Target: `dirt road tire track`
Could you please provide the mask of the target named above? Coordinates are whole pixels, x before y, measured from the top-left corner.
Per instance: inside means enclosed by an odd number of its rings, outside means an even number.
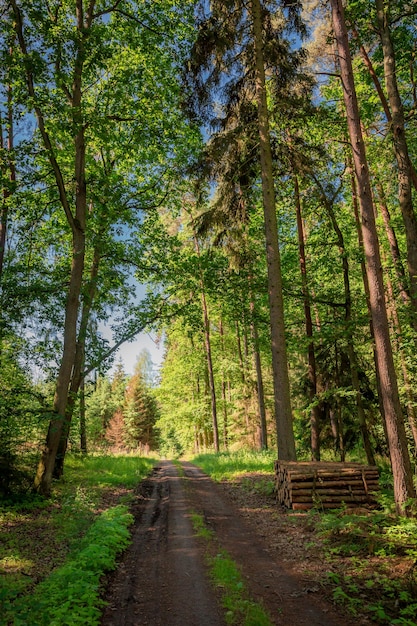
[[[134,511],[135,521],[131,547],[126,551],[117,571],[110,579],[106,595],[109,605],[103,615],[102,626],[224,626],[225,622],[218,598],[210,583],[204,556],[204,546],[193,534],[190,512],[195,511],[203,516],[208,527],[213,530],[220,547],[226,550],[237,563],[241,570],[252,598],[262,603],[278,626],[350,626],[354,623],[342,616],[317,593],[311,593],[275,559],[270,558],[260,537],[256,536],[222,489],[191,463],[183,463],[184,477],[179,477],[177,468],[171,462],[163,461],[141,485]]]
[[[194,536],[183,482],[174,464],[165,461],[160,463],[151,476],[142,484],[137,505],[134,509],[135,523],[131,546],[126,552],[115,575],[111,577],[105,600],[110,603],[103,615],[102,626],[135,626],[139,625],[164,626],[224,626],[216,596],[209,581],[204,560],[203,547]]]

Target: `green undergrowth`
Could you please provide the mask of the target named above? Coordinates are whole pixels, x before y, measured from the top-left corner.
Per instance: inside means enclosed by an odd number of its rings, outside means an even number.
[[[241,450],[236,452],[224,452],[217,454],[200,454],[193,457],[192,462],[208,474],[216,481],[231,480],[249,472],[263,473],[273,475],[274,469],[274,464],[277,454],[274,450],[263,451]]]
[[[316,563],[311,573],[312,585],[322,587],[330,598],[347,612],[358,618],[362,616],[378,624],[385,625],[417,626],[417,517],[400,517],[396,515],[393,494],[393,478],[388,461],[382,458],[378,462],[381,492],[378,497],[378,509],[372,510],[361,508],[350,510],[344,507],[330,511],[316,510],[304,513],[288,511],[284,512],[276,506],[270,486],[273,479],[273,464],[275,452],[249,452],[241,451],[237,453],[206,454],[195,457],[192,461],[217,481],[234,481],[239,478],[236,488],[242,489],[246,496],[256,494],[255,509],[259,506],[259,496],[263,496],[265,505],[269,505],[271,518],[276,522],[270,541],[274,541],[273,533],[285,533],[291,541],[291,527],[297,528],[296,541],[303,541],[305,555],[308,555],[308,563]],[[250,508],[250,501],[247,497],[245,507]]]
[[[356,514],[342,509],[315,516],[315,530],[318,536],[324,539],[324,549],[327,562],[332,568],[327,574],[328,583],[332,586],[333,601],[343,606],[353,615],[364,614],[381,624],[416,626],[417,619],[417,520],[413,518],[402,518],[382,510]]]
[[[196,534],[206,542],[208,563],[211,577],[215,586],[221,592],[222,604],[225,611],[226,624],[242,626],[272,626],[272,622],[263,607],[258,603],[251,600],[243,582],[241,574],[237,565],[225,551],[218,548],[215,536],[212,530],[206,527],[201,515],[193,512],[192,517],[193,528]]]
[[[30,494],[20,495],[19,499],[0,503],[0,625],[38,625],[93,624],[100,609],[99,582],[104,572],[113,569],[116,556],[128,543],[130,518],[127,507],[133,499],[133,489],[150,471],[155,461],[150,458],[130,456],[69,456],[66,460],[64,479],[54,484],[52,498],[44,499]]]
[[[78,550],[73,552],[66,562],[54,571],[42,582],[37,586],[32,594],[16,602],[14,606],[14,626],[33,624],[41,626],[66,625],[86,625],[93,626],[100,623],[101,610],[105,604],[100,597],[100,580],[104,573],[114,569],[117,555],[127,546],[130,540],[129,526],[134,519],[124,504],[111,508],[101,514],[91,526],[81,541]]]

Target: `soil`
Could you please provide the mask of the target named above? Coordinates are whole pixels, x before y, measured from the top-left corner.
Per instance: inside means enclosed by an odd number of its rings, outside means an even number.
[[[227,552],[238,565],[251,598],[262,604],[276,626],[364,626],[371,623],[365,619],[351,618],[333,605],[320,579],[327,567],[320,561],[320,551],[305,550],[309,524],[296,524],[296,518],[279,509],[274,501],[251,489],[251,485],[260,485],[248,475],[234,484],[216,484],[191,463],[182,462],[182,472],[171,462],[163,460],[140,486],[132,509],[135,519],[131,546],[124,554],[118,568],[109,579],[105,597],[108,605],[103,614],[101,626],[220,626],[226,624],[219,594],[211,583],[205,558],[206,543],[194,534],[190,515],[194,512],[203,516],[206,526],[214,532],[218,546]]]

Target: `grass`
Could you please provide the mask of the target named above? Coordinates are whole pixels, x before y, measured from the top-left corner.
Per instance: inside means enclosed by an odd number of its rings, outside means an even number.
[[[71,614],[71,624],[96,624],[101,605],[99,581],[103,573],[113,568],[116,556],[126,545],[129,535],[128,527],[131,519],[126,506],[132,497],[131,491],[149,472],[154,462],[151,458],[95,456],[82,457],[68,456],[65,469],[65,479],[54,484],[53,498],[45,500],[29,495],[15,502],[3,503],[0,508],[0,625],[13,624],[17,626],[28,624],[61,626],[67,623],[65,615]]]
[[[251,600],[243,582],[240,572],[236,564],[224,550],[218,550],[214,533],[205,526],[202,516],[194,512],[191,517],[195,534],[205,540],[207,548],[207,560],[214,585],[220,591],[227,624],[243,626],[271,626],[272,622],[266,612],[260,604]]]
[[[217,454],[200,454],[193,457],[192,462],[199,467],[206,473],[210,475],[215,481],[230,480],[249,472],[265,473],[267,475],[273,474],[274,470],[274,464],[277,454],[275,450],[271,450],[259,452],[248,450],[242,450],[235,452],[224,452]]]
[[[304,531],[304,548],[309,557],[309,562],[317,561],[317,568],[311,574],[316,583],[328,590],[334,601],[352,615],[370,617],[375,623],[388,625],[413,626],[417,625],[417,521],[415,517],[401,518],[396,515],[392,489],[392,476],[388,463],[382,460],[379,464],[381,493],[378,510],[352,512],[342,508],[332,511],[320,512],[315,510],[304,514],[273,514],[280,522],[274,532],[287,532],[290,521]],[[273,478],[273,462],[276,452],[251,452],[241,451],[237,453],[207,454],[196,456],[192,461],[217,481],[233,481],[240,476],[239,488],[265,497],[265,502],[271,502],[269,487]],[[250,472],[266,475],[253,477],[247,476]]]

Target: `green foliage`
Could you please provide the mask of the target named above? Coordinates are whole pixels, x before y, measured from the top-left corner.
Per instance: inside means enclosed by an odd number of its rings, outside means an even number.
[[[19,361],[19,342],[16,337],[1,340],[0,353],[0,497],[7,498],[19,498],[21,494],[29,490],[32,482],[31,467],[27,465],[28,452],[35,450],[41,435],[41,429],[45,412],[44,403],[46,403],[44,396],[30,380]]]
[[[133,519],[125,506],[120,505],[102,513],[90,528],[80,543],[78,551],[61,567],[56,570],[45,580],[37,586],[33,594],[25,599],[21,604],[17,602],[15,620],[16,626],[30,623],[42,625],[89,624],[100,624],[101,609],[105,603],[100,597],[100,580],[104,573],[114,568],[117,555],[128,545],[130,536],[128,528]]]
[[[274,470],[274,462],[276,455],[276,451],[262,451],[258,452],[251,450],[239,450],[241,451],[227,453],[223,452],[217,455],[213,454],[200,454],[193,457],[193,463],[200,467],[216,481],[228,480],[248,472],[255,472],[269,474],[273,474]]]
[[[247,595],[241,575],[235,563],[226,552],[222,551],[210,560],[211,566],[211,574],[216,586],[222,590],[222,604],[226,611],[226,623],[231,625],[235,624],[245,626],[271,626],[271,621],[264,609],[258,604],[248,599]]]
[[[125,506],[112,507],[97,517],[97,510],[106,506],[109,493],[123,494],[124,503],[131,499],[131,491],[148,473],[154,463],[152,459],[133,456],[121,457],[68,455],[66,469],[66,479],[55,486],[53,500],[43,500],[38,496],[29,496],[12,505],[2,502],[0,509],[0,597],[4,614],[0,619],[0,624],[27,624],[25,614],[30,615],[30,624],[66,624],[69,615],[74,615],[74,623],[98,623],[102,602],[99,583],[103,573],[114,566],[116,555],[126,546],[129,536],[128,527],[132,519]]]
[[[328,578],[333,587],[333,595],[335,602],[342,604],[353,614],[357,614],[359,606],[379,623],[412,625],[417,617],[417,583],[414,572],[414,564],[417,558],[417,522],[415,518],[405,518],[381,511],[358,514],[352,514],[346,511],[324,513],[315,517],[315,527],[320,536],[324,538],[327,557],[330,562],[342,558],[350,557],[352,565],[339,574],[328,572]],[[409,565],[409,571],[405,579],[392,578],[389,573],[390,562],[394,563],[398,556],[404,557]],[[363,586],[372,591],[373,596],[379,600],[375,603],[369,602],[364,607],[362,590]],[[369,570],[368,559],[372,559],[372,566]]]
[[[109,455],[94,455],[90,456],[78,455],[69,455],[67,462],[66,469],[65,484],[61,487],[66,490],[66,486],[74,487],[80,485],[93,490],[96,486],[100,491],[104,488],[117,487],[122,485],[130,489],[134,487],[143,477],[147,475],[155,463],[155,459],[148,457],[141,457],[134,454],[117,456]]]
[[[147,374],[145,370],[142,371],[142,363],[139,361],[134,374],[130,379],[126,388],[125,401],[122,410],[124,425],[124,439],[126,447],[133,449],[139,447],[149,450],[155,449],[156,445],[155,425],[159,416],[158,408],[150,386],[146,381]]]
[[[192,519],[193,527],[197,535],[206,541],[210,554],[207,558],[210,569],[210,574],[215,585],[220,591],[227,624],[243,626],[271,626],[271,620],[261,605],[253,601],[249,597],[240,572],[236,564],[224,550],[217,551],[217,547],[213,545],[216,541],[214,532],[206,527],[202,516],[197,513],[192,513]],[[212,555],[213,551],[218,553]]]

